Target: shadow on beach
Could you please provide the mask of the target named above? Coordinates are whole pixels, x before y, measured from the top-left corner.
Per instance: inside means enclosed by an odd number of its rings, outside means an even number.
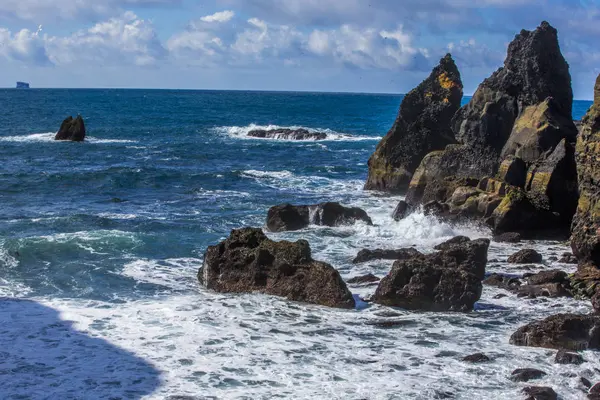
[[[154,392],[160,384],[160,372],[147,362],[131,353],[113,345],[103,339],[91,337],[72,328],[71,322],[62,320],[57,310],[30,300],[0,298],[0,398],[8,399],[138,399]]]

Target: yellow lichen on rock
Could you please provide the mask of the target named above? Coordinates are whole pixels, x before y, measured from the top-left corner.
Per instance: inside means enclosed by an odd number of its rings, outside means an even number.
[[[442,88],[448,90],[459,86],[456,82],[451,79],[446,72],[444,72],[439,75],[438,80],[439,83]]]

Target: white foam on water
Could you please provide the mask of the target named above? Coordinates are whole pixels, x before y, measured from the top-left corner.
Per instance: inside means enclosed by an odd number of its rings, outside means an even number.
[[[525,386],[551,386],[566,400],[583,398],[578,376],[600,382],[600,360],[595,352],[581,352],[586,361],[582,366],[554,364],[555,350],[517,347],[509,344],[510,335],[524,324],[563,312],[590,313],[590,302],[571,299],[522,299],[496,288],[486,287],[474,313],[432,313],[410,312],[374,305],[362,311],[347,311],[296,303],[260,294],[224,295],[200,288],[196,275],[202,259],[187,258],[162,260],[137,259],[125,264],[119,274],[137,281],[165,286],[164,294],[145,299],[116,303],[50,298],[32,299],[51,310],[56,310],[63,321],[70,321],[78,334],[67,336],[48,321],[41,324],[14,304],[0,308],[1,349],[0,370],[11,369],[11,374],[0,374],[0,386],[7,397],[36,393],[52,398],[68,398],[68,393],[87,393],[92,378],[95,398],[127,397],[125,388],[138,387],[140,382],[160,382],[140,398],[157,400],[175,396],[268,399],[276,397],[300,399],[329,398],[361,399],[434,398],[441,393],[453,393],[455,399],[516,399]],[[298,176],[288,171],[248,171],[243,175],[267,185],[344,197],[344,205],[364,208],[375,225],[361,223],[333,228],[312,226],[299,232],[269,234],[274,240],[308,239],[313,250],[313,257],[336,266],[345,279],[370,272],[381,277],[388,273],[393,261],[376,261],[354,265],[351,261],[361,248],[399,248],[413,246],[426,253],[448,238],[461,234],[474,238],[491,236],[487,229],[469,225],[452,226],[417,212],[397,223],[390,216],[400,197],[388,197],[360,191],[362,182]],[[487,272],[521,273],[556,268],[572,271],[574,267],[549,263],[532,267],[509,265],[505,260],[520,248],[533,248],[541,252],[546,260],[569,250],[565,243],[532,241],[514,245],[491,243]],[[541,379],[527,383],[514,383],[508,378],[515,368],[539,368],[548,374]],[[102,237],[107,232],[81,232],[50,237],[54,240],[69,240],[75,235],[88,242]],[[476,365],[460,362],[461,357],[482,351],[493,359],[488,363]],[[377,286],[349,287],[354,294],[371,295]],[[85,344],[89,338],[103,341],[102,351],[90,351]],[[52,344],[44,353],[32,353],[38,342]],[[27,288],[12,289],[13,296],[25,296]],[[36,370],[38,363],[44,364],[52,373]],[[120,234],[135,242],[135,235],[124,232]],[[115,352],[118,348],[131,356]],[[509,295],[497,300],[497,294]],[[22,367],[25,359],[30,367]]]
[[[65,141],[58,141],[54,139],[56,132],[48,132],[44,133],[37,133],[25,135],[12,136],[8,136],[0,137],[0,142],[5,142],[26,143],[30,142],[35,143],[43,142],[60,143],[65,143]],[[139,143],[133,140],[115,139],[106,139],[98,138],[90,136],[86,136],[84,143],[102,144],[125,143]]]
[[[213,128],[215,132],[231,137],[252,140],[283,141],[296,142],[317,141],[317,139],[297,140],[286,139],[285,136],[278,138],[260,138],[248,136],[248,133],[253,130],[265,130],[288,129],[305,129],[312,133],[321,132],[326,134],[327,138],[322,140],[318,140],[319,142],[328,141],[376,141],[381,140],[382,136],[375,136],[355,135],[337,132],[330,129],[322,129],[299,126],[261,125],[251,124],[247,126],[226,126]]]

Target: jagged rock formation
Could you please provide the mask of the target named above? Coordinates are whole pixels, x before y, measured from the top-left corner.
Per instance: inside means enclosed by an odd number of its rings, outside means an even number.
[[[443,58],[427,79],[406,95],[402,102],[397,118],[392,128],[379,144],[375,152],[369,160],[369,175],[365,186],[365,190],[378,190],[390,192],[401,192],[406,190],[413,174],[422,158],[428,153],[434,150],[442,149],[447,145],[455,142],[450,126],[451,119],[460,106],[463,87],[459,72],[452,58],[449,54]]]
[[[259,129],[248,132],[247,136],[251,137],[260,138],[264,138],[284,140],[323,140],[327,139],[327,134],[324,132],[311,132],[304,128],[294,129],[280,128],[282,129],[275,129],[267,130]]]
[[[75,119],[71,116],[70,116],[64,120],[59,130],[55,136],[55,140],[80,141],[84,141],[86,132],[84,121],[81,116],[77,116]]]
[[[426,155],[415,172],[408,189],[406,200],[411,208],[434,201],[446,204],[445,218],[458,218],[480,219],[499,233],[512,231],[525,233],[548,229],[567,230],[577,203],[576,170],[573,144],[578,133],[570,115],[573,99],[569,67],[560,51],[556,30],[544,21],[535,31],[521,31],[509,46],[504,66],[494,73],[480,85],[470,102],[458,111],[452,121],[452,128],[458,143]]]
[[[443,245],[444,250],[428,255],[417,255],[413,257],[395,262],[390,273],[381,280],[373,298],[376,303],[413,310],[442,311],[470,311],[481,296],[482,288],[481,282],[484,277],[487,260],[487,253],[490,241],[486,239]]]
[[[272,207],[268,212],[266,225],[269,230],[273,232],[293,231],[303,229],[311,224],[316,225],[320,225],[333,227],[343,225],[353,224],[357,221],[362,221],[369,225],[372,225],[372,221],[365,211],[357,207],[347,208],[335,202],[328,202],[315,205],[306,205],[296,206],[289,204],[284,204]]]
[[[385,249],[377,249],[373,250],[365,249],[361,250],[353,260],[353,263],[356,264],[370,261],[375,260],[396,260],[407,259],[422,254],[417,250],[413,248],[403,248],[395,250]]]
[[[228,239],[207,249],[203,265],[198,272],[198,280],[209,289],[224,293],[249,293],[256,292],[285,297],[291,300],[341,308],[353,308],[356,303],[337,270],[328,264],[313,260],[308,242],[301,240],[294,243],[285,241],[277,242],[268,239],[260,229],[252,228],[246,228],[232,231]]]
[[[573,222],[571,242],[574,254],[581,263],[590,263],[600,268],[600,76],[598,76],[594,90],[594,103],[582,121],[582,129],[577,141],[576,154],[580,196],[576,214]]]

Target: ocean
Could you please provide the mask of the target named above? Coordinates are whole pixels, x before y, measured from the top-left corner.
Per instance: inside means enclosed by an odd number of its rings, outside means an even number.
[[[299,232],[268,235],[275,240],[309,240],[314,258],[334,265],[345,279],[371,272],[383,277],[392,266],[390,261],[353,265],[350,260],[363,248],[397,248],[415,245],[419,250],[432,251],[433,246],[453,236],[490,237],[490,232],[472,225],[451,226],[417,213],[397,223],[390,216],[400,197],[363,192],[368,159],[395,119],[402,95],[213,91],[119,90],[47,90],[0,90],[0,398],[9,399],[377,399],[485,398],[514,399],[525,385],[507,379],[515,368],[532,367],[544,370],[548,375],[534,385],[551,386],[565,399],[581,399],[579,375],[600,381],[600,359],[584,352],[587,363],[580,366],[556,365],[551,350],[513,347],[507,341],[520,325],[560,312],[589,312],[591,305],[571,299],[518,299],[513,296],[495,298],[502,291],[487,286],[474,312],[466,314],[408,312],[375,305],[360,310],[346,311],[296,303],[260,294],[222,295],[200,287],[195,276],[207,247],[224,239],[234,227],[264,226],[268,208],[279,203],[312,204],[329,200],[366,209],[375,224],[332,228],[312,226]],[[245,133],[257,127],[302,127],[329,132],[329,140],[299,142],[246,138]],[[65,116],[79,114],[85,118],[88,135],[85,143],[55,142],[53,137]],[[531,273],[504,262],[516,247],[492,243],[488,272]],[[522,246],[536,248],[547,257],[569,251],[567,242],[529,242]],[[478,352],[488,353],[493,362],[480,365],[464,364],[461,357]],[[575,101],[574,118],[580,120],[592,102]],[[349,287],[355,295],[369,295],[375,287]]]

